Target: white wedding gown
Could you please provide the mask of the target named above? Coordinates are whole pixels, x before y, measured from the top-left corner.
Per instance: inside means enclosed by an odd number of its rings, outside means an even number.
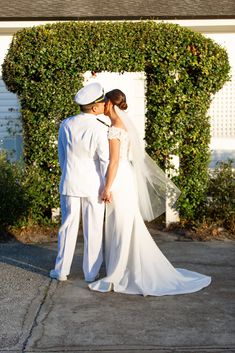
[[[122,293],[158,296],[182,294],[195,292],[209,285],[211,281],[210,277],[184,269],[175,269],[162,253],[155,243],[146,227],[139,210],[138,203],[138,198],[134,173],[132,165],[128,158],[129,152],[129,139],[126,131],[112,126],[109,130],[109,139],[117,137],[120,141],[120,158],[118,171],[112,186],[112,190],[113,200],[111,204],[107,204],[106,213],[105,238],[105,255],[107,276],[88,285],[91,290],[103,292],[113,291]]]

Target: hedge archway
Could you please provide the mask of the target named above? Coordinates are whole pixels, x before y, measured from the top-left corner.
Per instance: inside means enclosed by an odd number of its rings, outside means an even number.
[[[182,191],[179,207],[182,216],[188,218],[195,217],[198,207],[202,201],[207,183],[207,172],[209,157],[210,124],[207,113],[212,97],[224,84],[229,78],[229,65],[226,51],[216,43],[200,34],[174,24],[158,24],[151,21],[145,22],[67,22],[24,29],[16,33],[3,65],[3,78],[9,90],[18,94],[21,103],[24,141],[24,157],[26,165],[28,183],[34,200],[32,216],[38,223],[50,216],[50,210],[58,205],[58,190],[59,170],[56,146],[58,127],[61,120],[77,112],[77,107],[73,101],[74,94],[82,85],[84,72],[89,71],[129,72],[146,71],[147,83],[146,101],[147,107],[146,140],[148,152],[162,167],[168,163],[170,154],[180,154],[180,173],[176,181]]]

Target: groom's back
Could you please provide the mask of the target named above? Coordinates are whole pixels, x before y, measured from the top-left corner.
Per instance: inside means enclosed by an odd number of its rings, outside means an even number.
[[[107,127],[97,121],[95,115],[85,113],[71,117],[63,121],[60,128],[59,139],[59,156],[62,173],[60,185],[60,193],[73,196],[88,196],[97,195],[99,189],[102,182],[102,175],[100,165],[104,160],[108,160],[108,152]]]

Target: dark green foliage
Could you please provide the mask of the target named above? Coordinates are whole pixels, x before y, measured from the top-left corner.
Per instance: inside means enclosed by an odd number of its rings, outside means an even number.
[[[207,171],[209,156],[208,142],[210,137],[209,120],[207,113],[213,94],[217,92],[228,79],[229,65],[226,51],[211,40],[200,34],[179,26],[170,24],[158,24],[150,22],[102,22],[97,23],[81,22],[69,22],[23,29],[15,35],[3,65],[3,78],[9,90],[18,94],[21,102],[24,137],[25,158],[28,178],[31,183],[31,191],[35,198],[33,215],[38,222],[48,216],[51,208],[58,206],[58,189],[59,171],[56,141],[60,121],[78,111],[73,98],[78,89],[82,86],[83,78],[82,74],[88,70],[97,72],[104,71],[116,72],[133,71],[145,71],[147,79],[146,99],[147,107],[146,135],[147,151],[163,168],[167,165],[170,154],[180,154],[180,174],[176,181],[182,191],[179,203],[179,209],[184,218],[194,218],[199,204],[203,201],[208,178]]]
[[[30,203],[26,188],[23,184],[23,179],[24,179],[22,167],[19,165],[10,163],[7,159],[5,153],[0,153],[0,214],[0,236],[2,231],[6,231],[9,226],[15,225],[19,225],[24,219],[28,217],[29,213]]]
[[[212,222],[216,222],[235,232],[235,171],[232,167],[232,161],[230,160],[226,162],[218,162],[216,168],[210,176],[208,191],[208,200],[203,213],[206,218],[211,220]]]

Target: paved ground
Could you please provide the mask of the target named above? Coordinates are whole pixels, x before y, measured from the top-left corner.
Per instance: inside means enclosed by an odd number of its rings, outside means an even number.
[[[164,234],[155,237],[157,244],[172,263],[177,267],[183,267],[211,275],[213,279],[211,286],[197,293],[177,296],[153,297],[132,296],[114,293],[99,293],[89,291],[82,275],[81,268],[82,244],[79,240],[70,279],[66,282],[60,283],[48,277],[48,272],[53,266],[56,254],[56,244],[28,245],[17,243],[0,244],[0,352],[70,352],[110,352],[133,353],[146,352],[169,353],[215,353],[235,352],[235,335],[234,304],[235,300],[234,279],[235,242],[188,242],[177,241],[177,236]]]

